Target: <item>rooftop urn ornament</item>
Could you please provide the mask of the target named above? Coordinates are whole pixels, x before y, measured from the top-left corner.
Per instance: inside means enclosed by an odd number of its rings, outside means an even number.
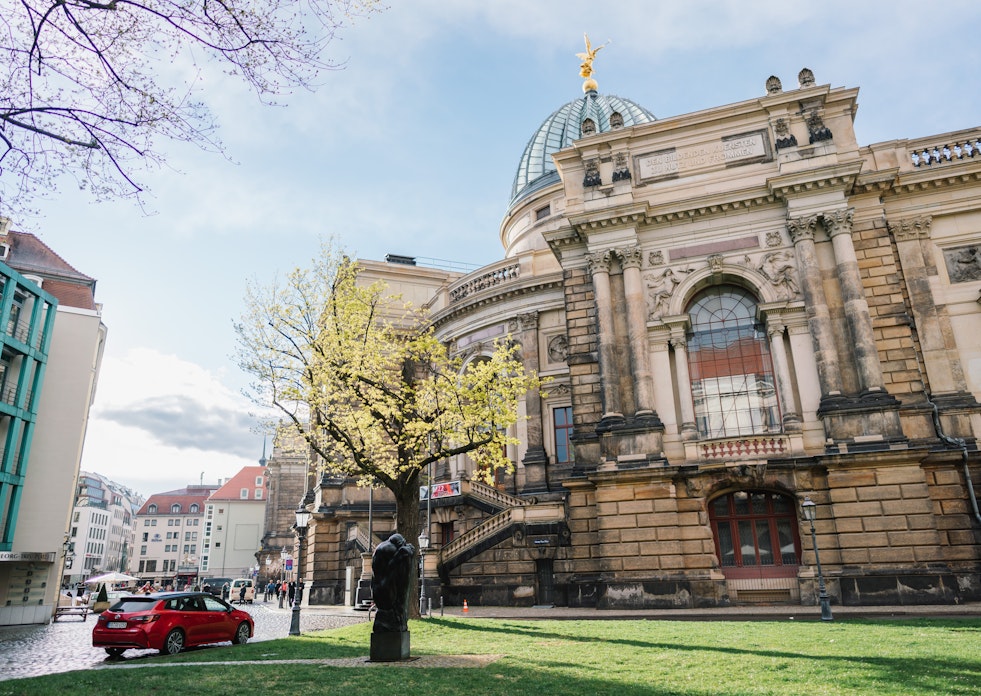
[[[583,92],[598,91],[598,83],[590,76],[594,73],[592,65],[596,55],[608,42],[593,49],[587,34],[584,33],[586,51],[582,53],[577,53],[576,56],[582,60],[580,67],[580,76],[586,78],[582,86]]]

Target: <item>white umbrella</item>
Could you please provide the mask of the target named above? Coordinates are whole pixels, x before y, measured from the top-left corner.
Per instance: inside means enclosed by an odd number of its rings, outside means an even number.
[[[113,571],[102,575],[92,577],[85,581],[85,584],[120,583],[138,581],[139,578]]]

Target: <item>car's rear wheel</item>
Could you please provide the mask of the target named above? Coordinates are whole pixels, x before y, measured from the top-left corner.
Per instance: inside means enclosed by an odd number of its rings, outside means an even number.
[[[245,621],[238,626],[238,627],[232,640],[233,644],[244,644],[248,642],[251,632],[249,625]]]
[[[113,647],[105,648],[106,653],[111,657],[117,657],[121,656],[124,652],[126,648]]]
[[[169,655],[175,655],[179,653],[184,649],[185,641],[185,637],[182,631],[178,629],[175,629],[167,634],[164,644],[163,652]]]

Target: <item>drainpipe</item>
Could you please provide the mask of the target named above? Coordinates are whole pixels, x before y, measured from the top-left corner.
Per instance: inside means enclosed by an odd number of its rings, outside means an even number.
[[[947,435],[943,430],[939,415],[939,412],[929,393],[927,393],[927,400],[931,407],[932,411],[935,428],[939,438],[950,447],[959,449],[961,451],[963,471],[964,471],[966,485],[974,516],[978,523],[981,524],[981,513],[975,492],[972,479],[969,468],[969,460],[966,443],[964,439]]]

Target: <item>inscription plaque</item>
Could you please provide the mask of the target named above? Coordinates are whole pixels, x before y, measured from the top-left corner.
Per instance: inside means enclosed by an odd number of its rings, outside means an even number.
[[[714,142],[663,150],[641,155],[636,158],[636,168],[642,180],[654,179],[678,176],[691,171],[708,167],[747,163],[764,159],[770,156],[767,140],[763,132],[754,132],[725,138]]]

